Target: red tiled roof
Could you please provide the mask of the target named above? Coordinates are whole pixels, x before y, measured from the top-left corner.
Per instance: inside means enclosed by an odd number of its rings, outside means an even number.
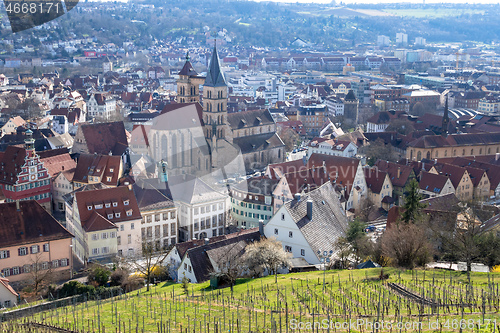
[[[131,186],[120,186],[122,187],[109,188],[97,190],[76,192],[75,195],[75,199],[77,203],[81,221],[83,227],[89,221],[93,221],[101,227],[103,224],[99,217],[93,217],[94,213],[98,213],[111,222],[120,222],[133,220],[142,218],[141,216],[135,196]],[[126,212],[132,210],[132,216],[127,216]],[[113,218],[107,219],[108,214],[113,214]],[[101,204],[103,208],[95,208],[95,205],[98,205]],[[116,213],[120,213],[119,217],[116,217]],[[106,203],[110,206],[106,208]],[[128,201],[128,205],[124,204]],[[112,204],[116,203],[114,207]],[[92,208],[89,210],[89,206]]]
[[[8,278],[0,277],[0,283],[11,293],[15,296],[19,296],[19,295],[12,287],[9,283],[9,280],[7,279]]]
[[[436,194],[440,194],[449,178],[447,176],[426,172],[424,170],[421,174],[419,184],[420,189],[423,190],[436,193]]]
[[[127,135],[122,121],[117,122],[93,124],[84,124],[80,125],[89,153],[94,155],[94,153],[107,155],[110,151],[114,155],[122,155],[128,146]]]
[[[52,156],[41,159],[47,169],[51,177],[55,177],[59,172],[63,171],[67,171],[76,168],[76,163],[71,157],[68,153]]]
[[[3,247],[49,241],[70,238],[74,236],[66,229],[37,202],[35,200],[19,201],[19,211],[15,202],[0,204],[0,247]]]
[[[377,167],[373,168],[365,167],[364,170],[365,178],[367,185],[368,189],[369,189],[374,193],[379,193],[382,191],[384,182],[387,175],[387,173],[383,171],[380,171]]]
[[[403,165],[391,162],[379,160],[374,164],[379,170],[387,172],[391,181],[392,185],[396,187],[404,188],[409,178],[412,174],[413,170],[411,166],[407,165]],[[399,173],[399,178],[398,176]]]
[[[119,156],[88,154],[81,154],[78,160],[73,178],[73,181],[84,183],[88,183],[89,181],[88,176],[96,177],[100,177],[102,183],[111,186],[117,186],[120,176],[119,172],[121,163],[121,157]],[[111,177],[111,181],[107,181],[107,177]],[[114,172],[110,172],[112,168]]]

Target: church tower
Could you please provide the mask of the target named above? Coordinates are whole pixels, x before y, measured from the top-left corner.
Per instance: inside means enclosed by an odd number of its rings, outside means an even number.
[[[449,120],[448,101],[448,96],[446,96],[445,106],[444,110],[444,114],[442,120],[442,122],[441,135],[445,136],[448,134],[448,130],[450,119]]]
[[[228,92],[227,85],[220,67],[219,57],[215,46],[213,51],[203,89],[203,116],[205,137],[208,142],[213,142],[213,140],[225,139],[232,143],[232,136],[228,125],[227,124],[227,104]]]
[[[177,103],[189,103],[200,102],[199,91],[199,86],[203,84],[204,78],[199,76],[192,66],[190,61],[189,52],[186,52],[186,61],[182,69],[178,74],[179,78],[177,81]]]

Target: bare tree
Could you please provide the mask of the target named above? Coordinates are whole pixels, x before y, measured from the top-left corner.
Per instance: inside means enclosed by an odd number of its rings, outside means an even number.
[[[154,241],[142,241],[142,254],[138,254],[124,258],[125,262],[130,266],[131,270],[134,270],[144,277],[146,281],[147,290],[148,292],[150,288],[149,284],[154,277],[157,272],[163,268],[163,263],[166,258],[168,254],[168,250],[156,245]]]
[[[286,151],[292,151],[299,141],[299,136],[296,131],[290,128],[285,128],[278,131],[278,134],[282,140],[285,144]]]
[[[30,256],[30,264],[25,268],[29,270],[29,280],[33,287],[35,294],[38,294],[43,288],[47,286],[52,282],[53,276],[53,272],[50,263],[45,260],[42,253],[39,252]]]
[[[291,254],[284,251],[281,243],[274,238],[264,238],[259,241],[251,244],[247,246],[244,259],[249,270],[254,272],[254,274],[259,275],[266,271],[270,274],[275,274],[275,282],[277,282],[277,272],[282,267],[290,264],[290,258]]]
[[[456,205],[456,209],[458,210],[457,219],[452,232],[445,232],[441,233],[442,239],[442,244],[445,254],[451,259],[463,260],[466,264],[466,268],[468,280],[470,283],[470,274],[472,262],[481,258],[480,244],[482,235],[481,222],[478,218],[479,203],[475,202],[461,202]]]
[[[411,223],[402,223],[400,222],[390,227],[382,236],[382,249],[384,255],[391,258],[396,266],[412,269],[417,265],[417,263],[422,265],[430,261],[431,247],[424,229],[419,225]]]
[[[394,161],[396,160],[394,151],[390,144],[385,144],[384,140],[380,138],[372,142],[368,145],[363,146],[359,151],[361,153],[366,155],[367,159],[367,163],[372,166],[374,165],[377,160],[381,159],[389,161]]]
[[[340,269],[347,269],[349,266],[349,258],[352,254],[353,250],[351,245],[347,240],[346,238],[342,237],[341,237],[335,242],[334,246],[336,254],[336,261],[334,267]]]
[[[208,250],[207,254],[210,258],[213,268],[209,275],[213,278],[216,278],[220,280],[225,281],[230,284],[231,292],[233,292],[233,288],[237,278],[241,277],[247,268],[242,258],[245,253],[245,249],[247,245],[245,241],[241,241],[228,245]]]

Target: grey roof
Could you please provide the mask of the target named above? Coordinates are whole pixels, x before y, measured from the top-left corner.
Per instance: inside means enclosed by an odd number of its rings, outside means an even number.
[[[222,72],[220,68],[220,63],[216,47],[215,45],[214,48],[211,59],[206,78],[204,86],[209,87],[220,87],[227,86]]]
[[[234,138],[233,143],[240,147],[242,154],[261,151],[267,149],[285,146],[280,137],[275,133],[264,133],[266,134],[261,134],[243,137]]]
[[[55,147],[66,147],[68,148],[73,146],[73,138],[69,133],[66,133],[52,137],[48,137],[47,140],[48,141]]]
[[[482,224],[480,228],[481,232],[486,232],[490,231],[496,227],[500,224],[500,214],[494,216]]]
[[[314,190],[302,195],[299,201],[295,199],[286,203],[285,208],[289,213],[314,252],[333,249],[335,243],[339,237],[344,236],[348,228],[347,218],[333,187],[329,182]],[[307,200],[313,200],[312,219],[309,219],[307,215]]]
[[[227,195],[217,191],[211,187],[200,178],[186,175],[169,177],[169,185],[172,195],[172,197],[175,202],[180,201],[189,204],[194,204],[223,199],[227,197]]]
[[[260,177],[253,177],[242,181],[235,185],[235,189],[251,194],[256,194],[268,196],[272,194],[280,180],[278,179],[274,179],[258,176]],[[243,201],[249,200],[248,198]]]
[[[250,128],[256,126],[272,125],[275,123],[268,109],[259,109],[257,110],[253,110],[231,113],[227,114],[227,121],[230,125],[233,130],[244,128]]]
[[[157,210],[171,208],[175,207],[173,201],[171,200],[155,186],[152,184],[143,180],[137,180],[137,182],[133,184],[133,188],[139,208],[141,212],[146,211]],[[163,184],[164,187],[169,185]]]
[[[247,244],[260,240],[261,236],[258,228],[255,228],[242,231],[240,233],[227,235],[222,240],[188,249],[186,255],[189,256],[197,282],[207,281],[210,277],[210,275],[214,270],[211,259],[215,262],[223,260],[226,253],[228,257],[237,257],[244,254],[245,248]]]
[[[358,269],[362,269],[371,268],[381,267],[380,265],[376,263],[371,260],[369,260],[367,261],[362,263],[357,266]]]

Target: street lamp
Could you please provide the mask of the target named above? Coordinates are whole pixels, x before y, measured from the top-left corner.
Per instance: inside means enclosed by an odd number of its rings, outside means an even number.
[[[323,265],[324,274],[323,275],[323,292],[325,291],[325,287],[326,271],[326,264],[329,263],[330,263],[330,257],[332,256],[333,252],[333,250],[328,251],[324,251],[318,250],[317,252],[318,256],[320,259],[320,261]]]

